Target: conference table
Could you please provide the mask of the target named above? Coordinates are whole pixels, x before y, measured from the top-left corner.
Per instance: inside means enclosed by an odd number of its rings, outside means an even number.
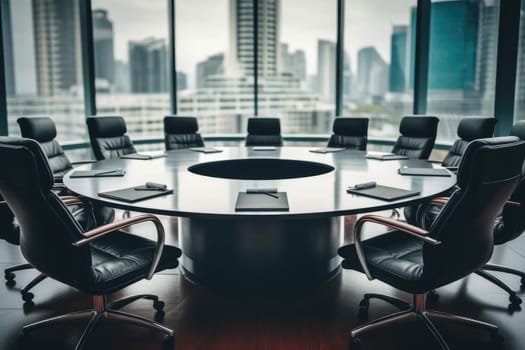
[[[218,153],[204,153],[189,149],[166,151],[164,157],[146,160],[126,159],[110,159],[81,166],[74,170],[91,170],[124,169],[126,174],[121,177],[99,177],[71,178],[71,171],[63,179],[65,186],[77,194],[112,207],[131,211],[178,217],[179,246],[182,250],[181,269],[188,279],[210,286],[240,288],[283,288],[319,284],[340,272],[337,250],[343,243],[344,216],[392,209],[427,200],[451,189],[456,184],[456,176],[452,173],[450,177],[400,175],[397,170],[403,167],[436,167],[429,162],[409,159],[384,161],[366,158],[363,151],[348,150],[326,153],[313,153],[311,147],[283,147],[258,149],[250,147],[217,147]],[[236,211],[237,197],[248,190],[272,188],[286,193],[289,209],[284,211]],[[165,184],[174,193],[132,203],[101,197],[99,193],[119,189],[143,185],[147,182]],[[418,191],[418,195],[392,201],[381,200],[347,192],[347,187],[371,181],[386,186]]]

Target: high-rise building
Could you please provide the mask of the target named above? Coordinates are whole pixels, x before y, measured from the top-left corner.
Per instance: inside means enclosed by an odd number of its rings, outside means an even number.
[[[393,32],[391,36],[391,54],[390,61],[389,88],[389,92],[404,92],[407,88],[406,76],[407,70],[407,52],[409,48],[408,45],[408,26],[404,25],[395,25],[393,28]]]
[[[358,50],[357,75],[357,95],[362,98],[375,97],[382,97],[388,89],[388,82],[389,66],[383,59],[375,47],[366,47]]]
[[[280,43],[280,73],[286,73],[291,74],[292,77],[302,82],[306,82],[306,61],[305,52],[302,50],[296,50],[293,52],[289,52],[288,44],[284,43]]]
[[[330,40],[318,39],[318,50],[317,73],[317,80],[318,88],[317,90],[325,101],[333,101],[335,97],[335,72],[336,44]]]
[[[167,92],[168,88],[167,71],[168,73],[167,50],[165,39],[147,38],[139,41],[131,41],[128,43],[129,59],[130,83],[132,93],[152,93]]]
[[[33,25],[38,93],[43,96],[51,96],[69,93],[73,87],[81,81],[81,62],[79,32],[79,17],[78,0],[32,0]]]
[[[93,33],[95,64],[95,77],[98,79],[104,79],[110,84],[114,84],[114,48],[113,39],[114,41],[113,25],[112,21],[108,18],[108,12],[104,9],[96,9],[92,11],[93,25]]]
[[[187,79],[187,75],[183,72],[177,71],[176,74],[176,78],[177,90],[186,90],[188,87]]]
[[[13,32],[11,24],[11,9],[9,0],[3,0],[0,2],[0,6],[2,6],[2,16],[1,20],[3,25],[3,34],[5,77],[6,80],[5,83],[6,92],[7,96],[14,96],[16,93],[15,70],[14,56],[13,45],[13,40],[12,38]]]
[[[219,53],[208,57],[203,61],[198,63],[196,67],[196,88],[204,88],[208,86],[206,84],[208,77],[212,76],[224,74],[224,53]]]
[[[254,70],[254,38],[253,34],[254,10],[254,0],[230,0],[230,59],[228,69],[234,71],[238,70],[245,75],[249,76],[253,76]],[[280,16],[280,0],[258,0],[258,77],[264,78],[277,75],[279,50],[278,45],[280,41],[280,30],[279,26]]]

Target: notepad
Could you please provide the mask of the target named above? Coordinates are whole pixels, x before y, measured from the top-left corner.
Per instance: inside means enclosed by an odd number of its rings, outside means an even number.
[[[409,157],[407,156],[394,154],[392,153],[386,153],[380,154],[370,153],[366,155],[367,160],[368,159],[372,159],[385,161],[388,160],[396,160],[409,159]]]
[[[251,148],[255,151],[272,151],[276,150],[276,147],[272,146],[255,146]]]
[[[235,211],[289,211],[289,206],[288,202],[287,193],[283,192],[271,193],[279,198],[275,198],[264,193],[253,193],[239,192],[237,198],[235,207]]]
[[[74,178],[95,177],[115,177],[124,176],[125,174],[125,170],[123,169],[99,169],[97,170],[76,170],[71,173],[70,178]]]
[[[398,188],[379,185],[374,186],[376,187],[361,189],[356,189],[348,188],[347,191],[349,193],[356,194],[387,201],[392,201],[409,197],[418,195],[421,193],[418,191],[412,191]]]
[[[320,148],[308,150],[311,152],[316,153],[326,154],[327,153],[331,153],[343,151],[346,149],[344,148],[327,147],[325,148]]]
[[[194,148],[189,148],[189,150],[202,153],[218,153],[223,151],[221,149],[206,147],[192,147]]]
[[[446,169],[442,168],[415,168],[403,167],[397,170],[400,175],[428,176],[433,176],[450,177],[451,173]]]
[[[156,197],[171,194],[174,192],[173,189],[159,190],[154,189],[150,191],[146,190],[137,190],[134,188],[142,186],[136,186],[127,188],[111,191],[98,193],[99,196],[102,197],[131,203]]]
[[[125,159],[144,160],[150,160],[159,158],[167,156],[163,153],[148,154],[136,153],[131,153],[133,154],[129,154],[120,156],[121,159]]]

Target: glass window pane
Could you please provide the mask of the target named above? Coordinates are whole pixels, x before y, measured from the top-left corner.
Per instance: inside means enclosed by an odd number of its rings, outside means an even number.
[[[413,106],[413,86],[411,74],[413,70],[414,44],[414,38],[417,0],[397,0],[393,1],[373,0],[347,0],[345,7],[345,43],[344,89],[343,94],[344,103],[343,116],[370,117],[369,129],[368,133],[370,137],[393,138],[399,134],[399,121],[403,115],[412,114]]]
[[[20,0],[3,0],[2,5],[2,22],[4,34],[4,47],[9,135],[20,135],[16,119],[21,116],[47,115],[54,119],[57,129],[57,137],[60,142],[86,140],[87,136],[85,122],[82,73],[78,0],[54,0],[42,1]]]
[[[92,4],[96,86],[97,115],[119,115],[124,116],[130,137],[163,137],[163,117],[170,112],[170,104],[168,90],[168,13],[166,0],[135,1],[123,0],[93,0]]]
[[[258,109],[261,116],[277,116],[281,118],[282,133],[328,133],[331,129],[335,108],[335,74],[336,62],[337,2],[333,0],[266,0],[259,3],[259,79]]]
[[[525,1],[521,2],[522,9],[521,14],[519,39],[517,73],[516,80],[515,108],[514,120],[525,120]]]
[[[457,126],[461,117],[477,115],[494,116],[494,98],[498,29],[499,0],[458,0],[456,1],[433,1],[431,5],[431,18],[427,108],[429,114],[436,114],[440,119],[438,131],[438,142],[450,142],[457,138]]]
[[[253,0],[176,0],[176,58],[179,74],[186,77],[187,83],[178,85],[178,114],[184,116],[194,116],[198,118],[200,132],[204,134],[227,133],[246,133],[246,118],[254,115],[254,87],[253,74],[254,70],[253,51]]]

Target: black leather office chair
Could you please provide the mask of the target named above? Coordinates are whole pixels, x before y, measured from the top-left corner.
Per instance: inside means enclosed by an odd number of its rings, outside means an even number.
[[[432,116],[417,115],[419,116],[406,116],[402,118],[399,129],[401,136],[399,136],[392,150],[392,153],[407,156],[412,159],[428,159],[432,151],[435,141],[437,133],[437,128],[439,121],[438,117]]]
[[[282,146],[282,140],[280,124],[280,118],[271,118],[255,117],[248,119],[248,134],[246,138],[246,146]]]
[[[494,242],[493,223],[521,179],[521,168],[525,155],[525,143],[514,137],[473,140],[465,152],[458,171],[458,181],[459,189],[454,193],[437,218],[427,230],[388,218],[375,215],[365,215],[357,221],[354,236],[354,244],[339,248],[339,254],[345,259],[341,266],[365,273],[370,280],[376,278],[394,287],[414,295],[414,306],[401,300],[377,294],[367,294],[360,305],[360,315],[363,319],[368,313],[368,301],[371,297],[382,299],[403,308],[404,311],[359,326],[351,331],[351,336],[358,349],[360,335],[370,330],[376,329],[390,323],[415,317],[421,320],[439,343],[442,349],[449,349],[448,345],[433,324],[428,316],[446,320],[455,320],[463,324],[488,329],[497,340],[497,327],[483,322],[427,310],[425,306],[425,294],[429,291],[460,279],[476,271],[488,261],[492,255]],[[394,231],[363,241],[361,237],[362,227],[365,222],[374,222],[393,228]]]
[[[127,128],[123,117],[119,116],[98,116],[86,118],[91,145],[96,159],[101,160],[113,158],[117,158],[123,155],[136,153],[136,150],[127,134]]]
[[[360,150],[366,150],[367,142],[369,118],[347,118],[339,117],[334,120],[333,127],[333,133],[329,139],[327,147],[336,147]]]
[[[88,336],[102,317],[110,318],[129,322],[161,331],[168,337],[168,342],[173,342],[173,331],[156,322],[120,311],[120,308],[140,298],[153,300],[155,310],[163,310],[164,304],[155,295],[147,294],[129,297],[107,304],[105,296],[142,279],[151,279],[155,272],[178,266],[178,258],[181,254],[180,249],[164,245],[164,230],[158,218],[148,214],[109,224],[87,231],[83,229],[70,213],[61,199],[52,191],[53,177],[45,156],[38,143],[31,139],[2,137],[0,141],[0,156],[5,166],[0,169],[0,193],[5,199],[19,221],[21,228],[20,244],[23,255],[34,267],[47,276],[69,285],[93,296],[94,309],[83,312],[76,312],[33,323],[24,327],[24,333],[43,326],[55,324],[59,321],[87,316],[91,317],[77,344],[76,349],[82,348]],[[131,225],[148,221],[153,222],[157,230],[157,242],[152,241],[120,230]]]
[[[185,149],[195,147],[204,147],[204,143],[202,138],[198,132],[198,123],[196,117],[168,116],[164,117],[164,138],[166,150]]]

